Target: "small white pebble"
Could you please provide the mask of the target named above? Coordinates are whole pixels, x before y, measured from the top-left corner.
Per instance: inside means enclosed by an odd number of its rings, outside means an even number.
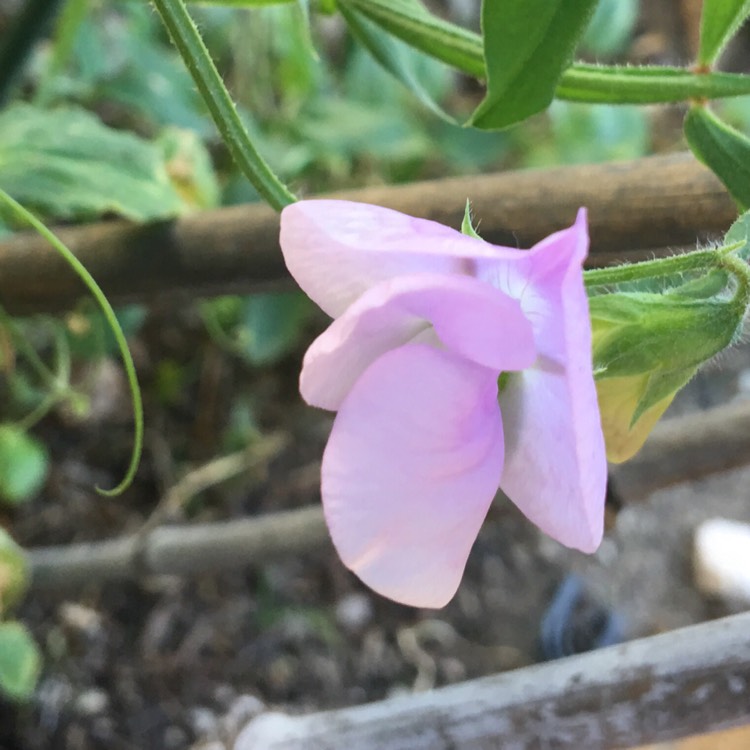
[[[213,737],[218,733],[219,723],[218,717],[208,708],[200,706],[189,709],[188,714],[189,723],[194,733],[201,738],[206,737]]]
[[[337,622],[343,630],[353,633],[362,630],[372,621],[373,615],[373,606],[371,600],[367,595],[360,593],[354,593],[343,596],[337,603],[335,610],[335,616]]]
[[[726,599],[750,603],[750,524],[715,517],[699,525],[695,532],[693,549],[694,571],[696,584],[702,592]]]
[[[99,612],[89,607],[76,602],[66,601],[61,604],[58,610],[59,617],[63,624],[74,631],[82,632],[88,635],[96,635],[102,628],[102,618]]]
[[[89,716],[103,713],[109,707],[109,697],[107,693],[98,689],[88,689],[77,696],[75,703],[75,709],[80,715]]]

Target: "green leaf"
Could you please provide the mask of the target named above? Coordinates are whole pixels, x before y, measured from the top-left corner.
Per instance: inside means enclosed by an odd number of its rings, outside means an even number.
[[[481,38],[474,33],[454,24],[449,23],[430,13],[419,0],[337,0],[343,14],[345,9],[356,10],[390,34],[427,54],[471,75],[484,78],[485,72]]]
[[[168,178],[163,158],[156,146],[133,135],[106,127],[96,117],[81,109],[43,110],[21,103],[0,114],[0,186],[20,202],[34,207],[49,216],[62,219],[86,219],[110,212],[141,221],[174,216],[183,211],[184,207]]]
[[[168,176],[174,188],[186,206],[204,209],[217,207],[220,202],[220,189],[213,167],[210,155],[203,143],[194,131],[171,127],[165,129],[159,136],[157,144],[162,151]]]
[[[524,166],[543,166],[551,164],[586,163],[605,161],[635,159],[648,153],[650,148],[650,129],[647,115],[642,108],[630,106],[617,107],[605,105],[594,106],[554,100],[546,113],[550,122],[553,138],[543,139],[536,133],[528,143],[528,155],[524,160]]]
[[[41,668],[41,654],[34,640],[26,628],[20,622],[13,621],[0,623],[0,690],[13,699],[20,700],[29,698],[33,692],[37,682]]]
[[[16,543],[4,529],[0,528],[0,618],[20,601],[29,584],[29,568],[27,559],[23,549]]]
[[[699,64],[707,66],[713,63],[750,13],[750,0],[703,0],[698,59]]]
[[[300,27],[301,32],[299,35],[302,39],[305,50],[312,60],[318,61],[319,57],[313,41],[310,14],[310,0],[296,0],[294,8],[297,21]]]
[[[443,119],[453,122],[452,118],[440,107],[420,79],[413,56],[397,40],[370,21],[361,13],[351,7],[349,1],[339,0],[339,9],[352,34],[371,54],[379,64],[410,90],[413,95],[428,108]]]
[[[710,99],[739,96],[750,94],[750,76],[732,73],[698,73],[682,68],[663,66],[626,67],[576,63],[563,71],[554,95],[559,98],[588,103],[630,104],[663,103],[685,101],[692,98],[706,98]],[[339,8],[347,7],[358,11],[389,33],[424,53],[477,78],[484,78],[486,74],[482,39],[475,33],[430,14],[418,0],[338,0]],[[620,9],[626,2],[618,4],[618,13],[625,12]]]
[[[723,183],[742,210],[750,209],[750,138],[726,124],[703,106],[692,106],[685,118],[684,125],[684,134],[691,149],[697,158],[714,172]]]
[[[314,308],[309,299],[300,292],[258,294],[245,297],[228,296],[205,302],[201,306],[202,317],[210,334],[217,344],[257,366],[270,364],[287,354],[297,345],[305,323]]]
[[[247,297],[240,312],[240,328],[237,335],[237,340],[246,359],[251,363],[258,366],[271,364],[292,350],[299,340],[303,325],[313,308],[309,300],[304,294],[297,292],[258,294]]]
[[[0,425],[0,499],[13,503],[19,503],[29,499],[40,490],[46,478],[49,464],[46,450],[43,444],[25,432],[10,424]]]
[[[679,102],[694,98],[711,99],[740,96],[750,94],[750,76],[724,72],[698,73],[686,69],[663,66],[626,67],[618,66],[605,66],[579,63],[566,70],[555,92],[557,98],[573,101],[601,104],[641,104]]]
[[[547,107],[553,99],[557,85],[565,69],[570,65],[575,47],[586,27],[596,6],[596,0],[483,0],[482,7],[482,26],[488,85],[486,97],[473,114],[470,124],[485,129],[500,129],[521,121]]]
[[[218,5],[222,7],[244,7],[248,8],[257,7],[263,7],[275,5],[289,4],[299,2],[299,0],[188,0],[192,3],[209,6],[214,5]]]
[[[596,57],[610,57],[624,51],[631,39],[639,14],[639,0],[599,0],[597,7],[582,39],[581,44],[582,48]]]

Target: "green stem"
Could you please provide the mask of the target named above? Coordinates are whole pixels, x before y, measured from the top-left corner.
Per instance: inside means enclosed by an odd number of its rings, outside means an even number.
[[[591,65],[578,63],[565,70],[555,93],[556,98],[578,102],[600,104],[644,104],[673,103],[697,99],[714,99],[740,96],[750,94],[750,76],[742,74],[717,72],[699,73],[687,69],[659,66],[632,67]]]
[[[273,172],[253,145],[225,86],[192,19],[187,11],[183,0],[153,0],[154,5],[185,63],[223,138],[238,165],[262,197],[277,211],[294,202],[296,198]]]
[[[626,265],[593,269],[584,271],[584,281],[587,288],[620,284],[649,278],[660,277],[708,268],[716,267],[720,253],[716,250],[699,250],[689,253]]]
[[[564,70],[555,94],[557,98],[580,102],[604,104],[635,104],[680,102],[698,98],[713,99],[750,94],[750,76],[723,72],[695,72],[684,68],[663,66],[630,67],[622,66],[605,66],[577,63]],[[420,3],[397,3],[392,0],[337,0],[338,4],[357,11],[389,33],[424,53],[477,78],[486,76],[483,41],[480,35],[444,20],[428,12]]]
[[[9,330],[13,341],[18,351],[26,360],[41,382],[47,389],[57,391],[60,387],[60,382],[57,377],[52,371],[43,361],[36,350],[25,337],[18,330],[12,319],[5,310],[4,308],[0,307],[0,322]]]
[[[62,256],[84,283],[96,300],[112,331],[122,358],[130,388],[134,418],[134,441],[129,465],[122,481],[114,489],[106,490],[97,487],[98,492],[106,496],[112,496],[120,494],[132,483],[139,464],[143,445],[143,412],[142,399],[134,364],[124,333],[108,300],[92,276],[74,254],[37,218],[0,188],[0,202],[9,208],[18,219],[29,225],[43,237]]]
[[[16,428],[24,432],[29,430],[46,416],[52,408],[53,408],[66,397],[60,392],[53,392],[47,393],[47,396],[30,412],[26,416],[15,422]]]

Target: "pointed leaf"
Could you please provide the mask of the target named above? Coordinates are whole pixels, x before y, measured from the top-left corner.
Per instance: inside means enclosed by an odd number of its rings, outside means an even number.
[[[368,50],[378,63],[409,89],[416,98],[436,114],[449,122],[455,122],[437,103],[422,83],[413,62],[409,49],[404,47],[400,42],[367,18],[347,2],[339,2],[339,8],[353,36]]]
[[[750,0],[703,0],[698,61],[702,65],[711,65],[717,58],[727,43],[750,13]]]
[[[697,158],[714,172],[723,183],[743,211],[750,207],[750,138],[726,124],[703,106],[693,106],[689,111],[684,122],[684,134],[691,149]]]
[[[487,95],[472,117],[471,124],[484,129],[499,129],[509,126],[545,109],[553,99],[556,87],[564,71],[570,64],[576,44],[583,33],[596,6],[596,0],[484,0],[482,7],[482,25],[488,85]]]
[[[663,404],[667,400],[665,407],[669,404],[679,390],[687,384],[693,377],[697,368],[688,368],[684,370],[668,371],[657,371],[649,376],[644,390],[633,414],[631,422],[631,428],[648,411],[658,404]]]
[[[463,217],[461,229],[462,234],[481,240],[482,239],[474,227],[472,222],[471,207],[470,200],[467,199],[465,207],[464,217]]]
[[[413,47],[475,77],[484,77],[485,72],[481,38],[475,33],[448,22],[430,13],[419,0],[339,0],[339,5],[343,11],[344,7],[356,10],[390,34],[400,39]]]

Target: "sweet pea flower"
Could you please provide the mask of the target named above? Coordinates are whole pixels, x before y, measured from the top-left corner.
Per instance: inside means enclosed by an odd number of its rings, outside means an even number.
[[[606,462],[591,361],[591,328],[581,268],[589,246],[584,209],[573,226],[543,240],[528,251],[495,246],[436,223],[375,206],[335,200],[310,200],[292,204],[282,212],[280,241],[287,267],[300,286],[334,321],[306,352],[300,379],[301,394],[309,404],[337,412],[322,463],[321,495],[326,519],[334,545],[345,565],[373,590],[396,601],[419,607],[442,607],[455,595],[470,551],[498,487],[543,531],[569,547],[592,553],[602,541]]]

